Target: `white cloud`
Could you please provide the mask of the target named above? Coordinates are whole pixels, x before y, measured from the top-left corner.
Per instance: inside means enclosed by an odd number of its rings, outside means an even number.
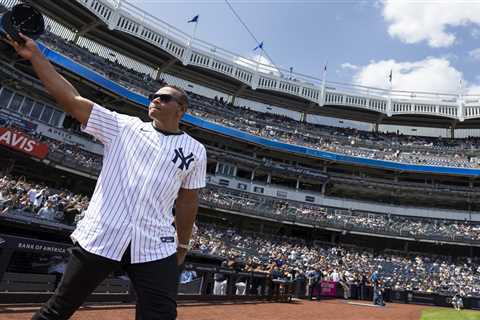
[[[356,65],[352,64],[348,62],[341,64],[341,68],[343,69],[350,70],[358,70],[359,67]]]
[[[480,48],[475,48],[477,49],[474,49],[470,51],[469,52],[469,56],[474,59],[476,60],[480,60]]]
[[[480,95],[480,85],[476,84],[478,85],[472,85],[466,88],[463,93],[469,95],[476,95],[476,96]],[[468,97],[467,98],[468,100]]]
[[[432,92],[441,93],[458,93],[459,83],[463,77],[462,73],[454,68],[446,58],[434,58],[430,57],[420,61],[408,62],[399,62],[392,60],[373,61],[369,64],[360,68],[357,73],[353,76],[353,82],[357,84],[379,88],[388,89],[390,85],[388,80],[391,69],[392,71],[392,88],[395,90]]]
[[[427,41],[430,47],[447,47],[453,44],[456,40],[456,35],[447,28],[454,27],[472,25],[480,25],[480,2],[476,1],[465,1],[461,2],[451,1],[410,1],[388,0],[383,2],[383,15],[385,20],[389,23],[388,31],[391,37],[397,37],[402,41],[408,43],[415,43]]]

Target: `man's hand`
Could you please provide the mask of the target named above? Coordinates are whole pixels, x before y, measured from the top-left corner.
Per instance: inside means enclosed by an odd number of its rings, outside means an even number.
[[[188,252],[188,250],[184,248],[177,248],[177,265],[179,266],[183,264],[185,260],[186,256]]]
[[[8,34],[5,40],[8,44],[9,44],[14,48],[18,55],[27,60],[32,60],[32,58],[38,55],[42,55],[37,45],[34,40],[20,33],[20,37],[25,41],[22,45],[14,40]]]

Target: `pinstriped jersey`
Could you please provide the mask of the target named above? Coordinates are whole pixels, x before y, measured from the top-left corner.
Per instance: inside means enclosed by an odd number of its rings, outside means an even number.
[[[95,104],[87,124],[82,126],[82,130],[100,140],[104,146],[103,166],[88,208],[84,217],[70,237],[88,252],[119,261],[130,243],[131,245],[131,263],[140,263],[162,259],[175,253],[177,248],[176,231],[172,224],[173,220],[172,209],[180,188],[193,189],[204,188],[206,179],[206,150],[202,144],[185,133],[177,134],[164,134],[156,130],[151,122],[145,123],[138,118],[114,112]]]

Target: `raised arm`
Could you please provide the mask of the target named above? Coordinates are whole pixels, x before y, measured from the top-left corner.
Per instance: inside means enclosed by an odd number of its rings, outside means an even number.
[[[19,44],[9,37],[6,41],[14,48],[19,56],[31,62],[34,70],[41,81],[49,93],[54,97],[58,104],[62,107],[64,111],[70,114],[82,124],[87,124],[93,106],[93,102],[80,96],[77,90],[62,76],[58,73],[50,62],[43,55],[35,42],[22,34],[20,36],[25,40],[25,44]]]

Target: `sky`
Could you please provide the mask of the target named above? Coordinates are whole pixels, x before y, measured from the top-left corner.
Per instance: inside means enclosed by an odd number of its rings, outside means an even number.
[[[392,88],[398,90],[472,94],[480,94],[480,0],[425,0],[419,1],[407,0],[385,1],[372,0],[344,1],[310,1],[306,0],[292,1],[275,0],[267,1],[247,1],[229,0],[231,5],[259,41],[264,41],[264,49],[275,65],[301,73],[322,78],[324,64],[327,63],[327,81],[351,83],[382,88],[390,88],[389,75],[392,69]],[[196,38],[203,40],[243,56],[258,59],[259,50],[253,50],[258,44],[236,18],[224,0],[192,1],[126,0],[190,35],[195,25],[186,21],[199,14]]]

